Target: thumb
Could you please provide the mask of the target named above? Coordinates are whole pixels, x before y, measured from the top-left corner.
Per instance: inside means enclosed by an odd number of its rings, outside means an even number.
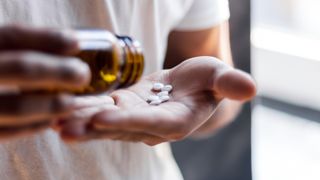
[[[209,90],[213,91],[216,98],[227,98],[235,100],[244,101],[252,99],[256,93],[256,86],[254,81],[250,75],[242,71],[234,69],[227,64],[217,58],[205,56],[201,56],[186,60],[171,70],[170,74],[170,78],[172,81],[172,85],[183,88],[195,88],[199,90]]]
[[[256,94],[256,86],[254,81],[252,78],[249,74],[239,70],[233,69],[229,69],[227,70],[222,70],[221,72],[217,72],[214,77],[213,80],[213,86],[211,86],[217,95],[223,97],[221,98],[226,98],[234,100],[242,101],[246,101],[252,99]]]

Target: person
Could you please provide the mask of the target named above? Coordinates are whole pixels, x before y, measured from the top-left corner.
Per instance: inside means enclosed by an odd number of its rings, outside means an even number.
[[[105,179],[118,180],[122,179],[139,180],[181,180],[182,177],[173,159],[168,142],[180,140],[190,136],[205,136],[216,131],[232,120],[238,112],[242,102],[250,99],[257,93],[253,79],[248,74],[233,68],[229,44],[228,25],[229,12],[227,0],[94,0],[90,1],[86,0],[1,0],[0,5],[0,82],[1,86],[0,103],[0,135],[1,139],[0,150],[0,169],[1,179]],[[50,94],[20,93],[19,90],[33,90],[56,87],[79,87],[87,84],[90,78],[90,72],[86,64],[78,59],[69,57],[79,50],[77,42],[72,35],[59,30],[72,29],[76,27],[99,28],[108,30],[114,33],[129,35],[140,41],[144,49],[146,60],[144,76],[138,83],[128,88],[118,90],[106,95],[79,96],[64,94]],[[145,101],[154,82],[160,82],[173,85],[170,101],[157,106],[150,106]]]

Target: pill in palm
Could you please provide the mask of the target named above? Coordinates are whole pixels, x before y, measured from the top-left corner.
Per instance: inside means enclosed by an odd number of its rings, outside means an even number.
[[[157,100],[161,99],[159,98],[161,97],[154,95],[152,95],[148,97],[147,100],[147,101],[151,102]]]
[[[155,83],[154,82],[153,87],[152,89],[156,91],[160,91],[164,86],[164,84],[160,83]]]
[[[170,92],[173,88],[172,85],[165,85],[162,89],[161,87],[161,91],[166,91]]]
[[[162,96],[168,96],[169,94],[169,92],[167,91],[162,91],[158,93],[157,92],[157,96],[161,97]]]
[[[162,103],[170,100],[170,98],[169,94],[171,90],[172,92],[173,86],[168,84],[169,85],[165,85],[162,83],[154,83],[152,89],[154,91],[161,91],[156,94],[157,95],[152,95],[147,98],[147,102],[151,105],[158,105]]]
[[[165,102],[169,100],[171,98],[167,95],[163,95],[165,96],[160,96],[159,99],[163,102]]]
[[[158,99],[158,100],[151,101],[150,104],[151,105],[158,105],[162,103],[162,100]]]

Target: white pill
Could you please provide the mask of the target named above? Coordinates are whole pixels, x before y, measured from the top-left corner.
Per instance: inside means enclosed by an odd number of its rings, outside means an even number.
[[[152,101],[151,100],[150,105],[158,105],[162,103],[163,102],[159,99],[157,100]]]
[[[162,96],[168,96],[169,94],[169,92],[167,91],[162,91],[158,93],[157,92],[157,96],[161,97]]]
[[[148,97],[147,100],[148,101],[152,102],[151,101],[159,100],[160,98],[161,97],[154,95],[152,95]]]
[[[160,91],[164,86],[164,84],[160,83],[155,83],[154,82],[153,87],[152,89],[156,91]]]
[[[165,102],[169,100],[171,98],[167,95],[163,96],[161,96],[159,97],[162,102]]]
[[[170,92],[173,88],[172,85],[166,85],[160,90],[162,91],[166,91]]]

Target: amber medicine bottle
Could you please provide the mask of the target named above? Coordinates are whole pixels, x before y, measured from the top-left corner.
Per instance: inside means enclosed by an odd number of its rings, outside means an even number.
[[[88,64],[92,72],[90,85],[81,89],[74,90],[74,93],[82,94],[93,93],[108,92],[129,86],[137,82],[142,75],[144,67],[144,58],[140,44],[138,42],[127,36],[118,36],[111,33],[109,31],[96,29],[81,29],[75,31],[75,35],[79,42],[80,52],[76,56]]]

